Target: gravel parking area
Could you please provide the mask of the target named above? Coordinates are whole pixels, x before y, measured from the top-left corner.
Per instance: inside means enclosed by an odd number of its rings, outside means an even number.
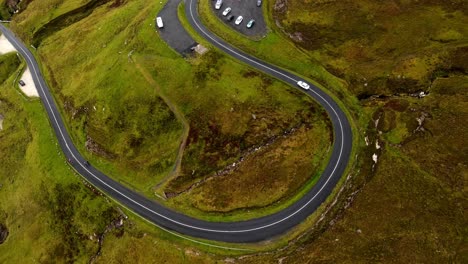
[[[227,24],[234,29],[243,34],[250,36],[262,36],[266,35],[267,31],[266,25],[264,19],[262,9],[263,4],[259,8],[257,5],[257,0],[223,0],[223,4],[219,10],[215,9],[216,0],[212,0],[211,3],[212,9],[215,13],[223,22]],[[228,16],[233,14],[234,18],[232,21],[227,21],[225,16],[222,15],[223,11],[228,7],[231,7],[231,11]],[[255,19],[255,23],[252,28],[248,29],[246,26],[250,19]],[[243,21],[239,26],[234,23],[238,16],[243,16]]]

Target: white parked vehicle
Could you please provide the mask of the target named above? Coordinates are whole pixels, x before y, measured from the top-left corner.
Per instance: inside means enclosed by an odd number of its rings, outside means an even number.
[[[215,5],[215,9],[218,10],[221,8],[223,1],[224,0],[217,0]]]
[[[297,84],[298,86],[306,90],[309,90],[310,88],[309,84],[307,84],[307,83],[303,81],[299,81]]]
[[[157,17],[156,20],[156,21],[158,28],[163,28],[164,25],[163,24],[162,18],[161,17]]]
[[[241,24],[242,20],[243,22],[243,18],[244,17],[240,16],[235,20],[235,24],[237,25]]]
[[[255,21],[254,19],[251,19],[246,26],[248,28],[250,28],[254,25]]]
[[[222,15],[224,16],[228,15],[231,11],[231,7],[227,7],[223,12]]]

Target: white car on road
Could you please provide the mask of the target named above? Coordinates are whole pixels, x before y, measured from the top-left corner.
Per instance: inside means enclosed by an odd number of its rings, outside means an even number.
[[[243,22],[243,18],[244,17],[240,16],[235,20],[235,24],[237,25],[241,24],[242,20]]]
[[[231,11],[231,7],[227,7],[223,12],[222,15],[224,16],[228,15]]]
[[[223,1],[224,0],[217,0],[215,5],[215,9],[218,10],[221,8]]]
[[[310,88],[309,84],[305,83],[307,82],[302,81],[298,81],[297,85],[302,88],[306,90],[309,90]]]

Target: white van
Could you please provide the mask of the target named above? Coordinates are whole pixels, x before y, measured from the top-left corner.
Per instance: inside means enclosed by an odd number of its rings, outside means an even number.
[[[215,5],[215,9],[218,10],[220,9],[223,3],[223,0],[217,0],[216,4]]]
[[[157,17],[156,20],[156,21],[158,28],[163,28],[163,22],[161,17]]]

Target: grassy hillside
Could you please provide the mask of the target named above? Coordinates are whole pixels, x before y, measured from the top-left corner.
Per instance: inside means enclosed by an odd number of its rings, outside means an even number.
[[[224,217],[223,211],[242,217],[242,210],[267,206],[274,207],[291,198],[304,186],[310,187],[321,168],[331,142],[329,124],[323,112],[311,99],[275,80],[238,63],[214,50],[201,57],[183,59],[168,47],[155,32],[154,15],[163,6],[158,3],[112,1],[89,6],[89,2],[74,2],[55,5],[32,1],[20,16],[15,17],[12,28],[31,43],[38,43],[37,52],[48,80],[67,122],[73,138],[78,147],[91,162],[126,185],[153,198],[166,196],[169,200],[163,202],[199,217]],[[44,5],[51,15],[48,19],[38,18],[34,10],[27,11],[37,5]],[[212,191],[234,183],[241,188],[221,193]]]
[[[122,217],[120,209],[96,190],[87,184],[70,169],[60,151],[40,100],[26,101],[12,84],[17,68],[1,74],[2,79],[10,76],[7,81],[0,85],[0,114],[3,120],[3,127],[0,131],[0,191],[0,233],[6,234],[6,240],[0,235],[0,263],[11,263],[37,262],[44,263],[86,263],[92,260],[105,263],[150,262],[156,259],[164,259],[171,263],[211,263],[209,256],[183,241],[176,241],[175,237],[162,232],[130,214],[128,220],[124,219],[122,227],[115,227]],[[106,232],[102,241],[101,256],[95,257],[100,248],[99,239],[107,228],[113,227]],[[2,55],[0,59],[4,61],[11,55]]]
[[[317,2],[299,1],[287,2],[277,1],[274,7],[275,20],[294,43],[319,61],[334,74],[346,80],[349,84],[349,89],[361,99],[376,94],[408,93],[422,90],[427,91],[430,84],[437,76],[439,69],[450,69],[452,65],[462,61],[457,58],[466,52],[468,30],[466,26],[467,22],[468,6],[466,1],[441,2],[437,1],[407,1],[403,2],[391,1],[380,3],[372,1],[362,0],[358,1],[337,1]],[[453,65],[455,70],[461,67]]]
[[[361,140],[357,163],[334,205],[326,209],[322,219],[286,248],[269,253],[236,258],[204,253],[183,242],[131,218],[123,229],[115,229],[106,238],[99,262],[154,262],[163,259],[170,263],[208,263],[218,261],[245,263],[385,262],[466,263],[466,154],[467,85],[467,57],[466,6],[463,2],[415,1],[375,3],[368,1],[270,1],[262,8],[272,11],[269,23],[272,31],[267,38],[254,43],[214,23],[210,25],[225,38],[262,57],[316,79],[345,102],[358,122]],[[176,193],[197,182],[191,190],[170,199],[167,203],[195,215],[219,219],[219,213],[249,215],[246,209],[269,205],[280,197],[289,197],[307,177],[289,178],[294,173],[317,168],[326,154],[309,150],[327,149],[329,128],[314,103],[271,79],[248,69],[213,51],[205,57],[183,60],[170,50],[154,33],[152,17],[160,7],[156,2],[148,5],[140,1],[130,1],[111,9],[112,3],[98,8],[88,16],[49,36],[40,45],[38,52],[77,143],[90,160],[122,181],[148,193],[158,180],[165,180],[156,191]],[[0,220],[10,231],[7,241],[0,246],[0,261],[26,259],[88,261],[97,250],[96,236],[119,212],[84,186],[68,171],[55,146],[43,142],[55,142],[39,102],[24,103],[15,92],[2,87],[0,111],[6,117],[3,125],[0,158],[8,173],[0,174]],[[187,143],[177,180],[165,179],[172,169],[183,134],[187,133]],[[150,132],[149,126],[158,128],[158,136],[165,135],[161,141],[132,144],[132,139]],[[242,155],[246,156],[242,164],[228,176],[212,177],[215,172],[222,175]],[[164,164],[160,150],[166,151],[166,165],[153,174],[149,161]],[[148,113],[156,109],[159,114],[154,126],[147,124]],[[251,142],[261,142],[268,151],[242,152],[258,147]],[[89,135],[92,140],[93,154],[87,152],[85,145]],[[259,174],[256,168],[259,164],[270,169],[268,174]],[[31,42],[35,31],[31,23],[26,31]],[[16,22],[38,18],[24,16]],[[184,131],[184,122],[189,123],[190,131]],[[421,90],[429,95],[418,99]],[[77,230],[74,234],[62,230]],[[52,186],[32,188],[28,186]]]
[[[253,42],[219,24],[203,0],[200,7],[206,23],[220,35],[247,50],[276,63],[280,62],[280,55],[267,53],[269,49],[290,49],[289,43],[295,45],[297,54],[315,64],[319,62],[331,73],[343,80],[345,92],[359,101],[351,110],[361,114],[359,121],[362,139],[368,146],[360,151],[357,167],[336,206],[330,209],[331,213],[295,246],[280,252],[260,257],[243,258],[242,263],[269,263],[279,260],[283,263],[346,262],[422,262],[427,263],[466,262],[466,249],[463,245],[466,235],[464,208],[466,203],[467,157],[465,143],[467,110],[467,61],[468,33],[466,25],[468,21],[466,1],[398,1],[377,2],[369,1],[291,1],[271,0],[264,8],[272,13],[270,22],[271,32],[265,39]],[[299,64],[292,62],[290,66],[304,73]],[[337,88],[327,86],[332,92]]]

